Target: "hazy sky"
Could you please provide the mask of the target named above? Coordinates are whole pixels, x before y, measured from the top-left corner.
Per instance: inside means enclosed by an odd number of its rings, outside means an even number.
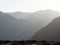
[[[0,0],[0,11],[7,12],[22,11],[25,12],[33,12],[39,10],[52,9],[58,11],[60,11],[60,0]]]

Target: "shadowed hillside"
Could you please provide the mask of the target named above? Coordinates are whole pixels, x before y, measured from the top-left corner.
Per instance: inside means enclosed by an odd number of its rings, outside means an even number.
[[[60,41],[60,17],[58,17],[56,18],[45,27],[38,31],[32,38],[32,40],[51,40],[56,41]]]

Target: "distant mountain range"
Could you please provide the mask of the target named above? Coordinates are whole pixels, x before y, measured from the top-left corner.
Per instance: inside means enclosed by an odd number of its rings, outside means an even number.
[[[6,13],[12,16],[18,18],[16,19],[21,19],[22,18],[23,19],[27,17],[29,15],[31,15],[31,13],[28,13],[20,12],[16,11],[18,12],[14,12]]]
[[[27,13],[19,12],[5,13],[0,11],[0,39],[3,40],[26,40],[33,36],[38,30],[39,32],[39,28],[40,29],[48,24],[56,17],[60,16],[60,13],[56,11],[50,10],[43,10],[45,11],[41,10],[43,11],[39,11],[32,13]]]
[[[60,41],[60,17],[56,17],[55,19],[46,26],[37,32],[32,38],[32,40],[42,40],[55,41]]]

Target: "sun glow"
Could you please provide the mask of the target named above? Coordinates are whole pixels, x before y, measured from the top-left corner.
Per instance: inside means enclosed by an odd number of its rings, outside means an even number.
[[[19,11],[28,12],[34,12],[38,10],[39,10],[52,9],[58,11],[60,11],[60,5],[59,7],[60,1],[60,0],[0,0],[0,11],[7,12]]]

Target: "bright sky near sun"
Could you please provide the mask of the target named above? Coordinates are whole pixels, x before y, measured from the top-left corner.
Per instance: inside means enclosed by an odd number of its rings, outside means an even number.
[[[23,12],[34,12],[39,10],[52,9],[58,11],[60,11],[60,0],[0,0],[0,11],[7,12],[22,11]]]

